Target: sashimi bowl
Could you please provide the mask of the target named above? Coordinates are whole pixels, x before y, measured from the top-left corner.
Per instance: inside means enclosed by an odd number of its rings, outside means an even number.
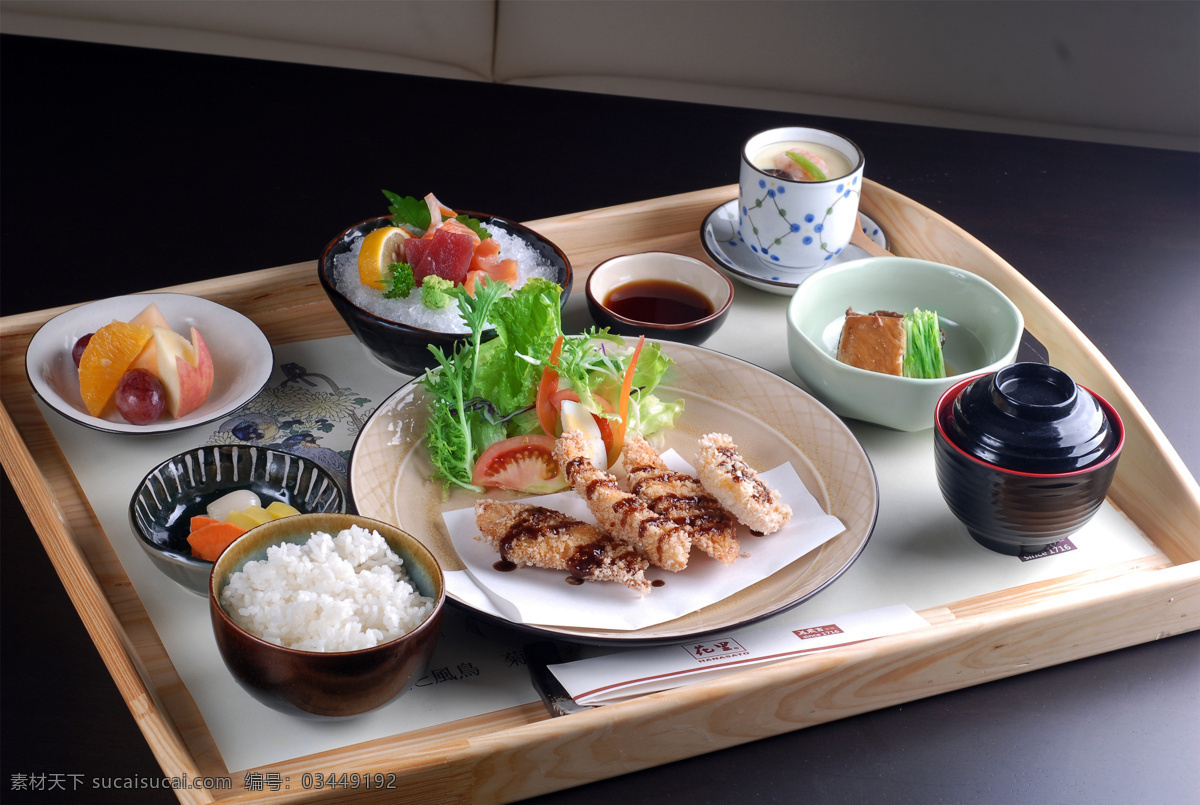
[[[192,517],[206,517],[211,504],[235,491],[242,495],[253,494],[264,509],[274,502],[288,505],[301,513],[340,513],[346,509],[345,495],[333,476],[320,465],[304,457],[259,445],[220,445],[193,449],[172,457],[152,469],[137,487],[129,505],[129,520],[139,545],[160,571],[189,591],[202,596],[206,595],[213,561],[196,556],[190,542]]]
[[[255,699],[280,712],[313,718],[355,716],[383,706],[405,692],[425,671],[439,636],[445,597],[444,575],[436,558],[420,541],[393,525],[352,514],[312,514],[285,518],[252,529],[229,546],[216,561],[208,590],[211,623],[221,657],[236,681]]]
[[[391,217],[383,216],[360,222],[342,232],[325,247],[318,265],[319,281],[343,320],[369,353],[392,370],[415,376],[438,364],[429,347],[438,346],[448,355],[469,332],[452,300],[442,308],[429,308],[423,300],[423,281],[404,298],[385,298],[383,286],[372,276],[373,285],[365,283],[359,269],[359,253],[371,232],[393,226]],[[517,288],[533,277],[548,279],[561,287],[560,304],[565,304],[571,289],[573,276],[569,259],[561,249],[528,227],[505,218],[473,212],[460,213],[478,220],[500,247],[499,258],[516,260],[517,275],[510,284]],[[437,264],[443,259],[447,265],[459,261],[452,246],[439,247],[420,258],[431,262],[431,272],[453,283],[461,275],[458,269],[443,271]],[[414,273],[426,271],[413,266]]]

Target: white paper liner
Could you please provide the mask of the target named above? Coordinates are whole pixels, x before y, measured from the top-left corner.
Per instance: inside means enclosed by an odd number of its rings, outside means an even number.
[[[567,571],[522,567],[510,572],[496,571],[497,552],[479,537],[473,507],[443,514],[454,547],[466,567],[467,579],[460,577],[449,580],[448,591],[467,600],[478,600],[481,593],[490,603],[490,610],[513,622],[532,625],[613,630],[634,630],[671,620],[717,602],[758,582],[794,562],[845,530],[839,519],[825,513],[789,463],[759,475],[792,509],[792,519],[781,530],[763,537],[755,537],[743,526],[739,527],[742,555],[728,567],[693,548],[687,569],[674,573],[651,567],[645,574],[649,580],[661,579],[666,583],[644,595],[615,582],[567,584]],[[585,522],[596,523],[581,496],[571,491],[522,499],[527,503],[553,508]],[[673,470],[694,474],[694,470],[673,450],[663,454],[664,462]],[[463,583],[472,580],[475,590]]]
[[[896,605],[868,611],[840,615],[832,619],[805,620],[794,613],[773,619],[769,624],[700,638],[676,644],[640,649],[548,666],[550,670],[576,702],[583,705],[612,704],[652,693],[697,683],[748,669],[791,659],[800,655],[927,627],[929,623],[907,606]]]

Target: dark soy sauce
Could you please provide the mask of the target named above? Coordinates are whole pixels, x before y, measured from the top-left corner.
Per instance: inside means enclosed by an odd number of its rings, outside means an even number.
[[[627,319],[662,324],[680,324],[699,320],[712,315],[715,310],[707,297],[690,287],[676,282],[665,280],[638,280],[618,286],[610,292],[603,303],[606,308]]]

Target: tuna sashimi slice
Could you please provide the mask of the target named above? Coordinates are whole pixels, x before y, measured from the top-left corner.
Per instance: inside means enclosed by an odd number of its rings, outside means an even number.
[[[440,230],[428,241],[429,245],[414,264],[406,248],[406,256],[410,257],[415,282],[419,285],[427,275],[435,275],[459,284],[465,279],[474,249],[473,239],[466,234]]]

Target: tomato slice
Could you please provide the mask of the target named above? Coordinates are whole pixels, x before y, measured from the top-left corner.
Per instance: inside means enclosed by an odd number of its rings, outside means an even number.
[[[545,367],[537,389],[536,402],[536,408],[539,422],[546,435],[552,437],[556,436],[557,416],[557,408],[552,405],[550,399],[553,394],[558,391],[559,374],[553,367],[557,366],[563,343],[563,338],[561,334],[556,340],[549,357],[549,366]]]
[[[567,482],[554,458],[555,438],[545,435],[533,434],[508,438],[493,444],[484,451],[473,469],[472,482],[476,486],[501,488],[524,492],[542,494],[566,489]]]

